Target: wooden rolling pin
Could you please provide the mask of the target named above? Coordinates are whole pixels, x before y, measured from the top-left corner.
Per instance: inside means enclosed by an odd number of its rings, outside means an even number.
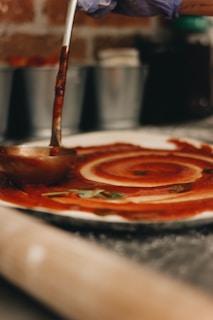
[[[180,5],[179,10],[180,13],[183,14],[194,15],[213,16],[213,0],[183,0]]]
[[[98,320],[137,320],[213,320],[213,297],[161,275],[117,255],[99,246],[45,224],[35,219],[9,208],[0,207],[0,270],[1,274],[65,318],[69,319]]]

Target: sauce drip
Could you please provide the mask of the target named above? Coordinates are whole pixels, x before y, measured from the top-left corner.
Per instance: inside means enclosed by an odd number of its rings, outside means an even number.
[[[62,113],[64,98],[66,82],[68,63],[69,52],[66,45],[61,48],[60,60],[59,63],[59,68],[56,80],[55,91],[55,95],[53,108],[52,123],[52,135],[50,145],[53,146],[60,146],[62,133],[61,131]]]
[[[40,208],[47,211],[55,210],[63,216],[63,211],[75,210],[87,212],[88,216],[92,213],[98,216],[116,215],[132,221],[162,222],[180,220],[193,217],[207,211],[213,211],[213,152],[211,146],[207,145],[196,146],[176,139],[170,140],[175,146],[175,150],[144,148],[133,144],[121,143],[90,147],[76,147],[78,158],[75,168],[71,169],[69,175],[64,181],[57,185],[49,187],[41,185],[37,186],[26,185],[23,190],[17,189],[2,176],[0,180],[0,199],[17,205],[33,209]]]

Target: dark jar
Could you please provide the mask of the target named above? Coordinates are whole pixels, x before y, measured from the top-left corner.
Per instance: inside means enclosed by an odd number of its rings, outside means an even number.
[[[183,79],[185,86],[185,101],[183,102],[185,106],[187,116],[190,118],[198,118],[207,116],[213,112],[213,87],[212,48],[210,35],[209,31],[210,25],[208,18],[200,16],[182,16],[173,23],[175,40],[182,49],[182,53],[184,61],[184,73],[183,71],[184,79]]]
[[[143,104],[142,123],[155,124],[177,122],[195,118],[203,118],[213,113],[213,98],[212,94],[213,90],[212,63],[212,50],[211,39],[209,33],[210,23],[206,17],[190,16],[181,16],[175,21],[169,22],[166,28],[169,36],[150,40],[149,43],[143,39],[137,39],[137,45],[140,51],[141,58],[149,67],[149,73],[147,79]]]

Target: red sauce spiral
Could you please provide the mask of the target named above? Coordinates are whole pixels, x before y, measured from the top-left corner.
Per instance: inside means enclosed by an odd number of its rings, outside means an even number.
[[[62,215],[66,212],[75,210],[84,212],[89,217],[92,213],[98,216],[111,216],[124,217],[127,221],[156,222],[174,221],[191,218],[213,210],[213,155],[211,146],[205,145],[197,146],[176,139],[170,141],[176,146],[174,150],[144,148],[133,144],[120,143],[91,147],[76,147],[78,158],[76,167],[70,172],[70,176],[59,185],[50,187],[40,186],[41,187],[26,186],[24,191],[17,189],[3,179],[0,188],[0,199],[29,208],[42,208],[46,210],[55,210]]]

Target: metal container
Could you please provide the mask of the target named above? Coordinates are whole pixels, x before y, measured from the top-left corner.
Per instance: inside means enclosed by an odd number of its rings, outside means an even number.
[[[55,90],[56,76],[58,71],[58,67],[45,67],[31,67],[23,69],[23,73],[26,91],[26,96],[28,111],[30,119],[30,134],[32,138],[41,138],[50,136],[51,129],[52,113]],[[67,135],[72,133],[78,131],[81,118],[82,106],[83,101],[86,72],[86,68],[82,66],[73,66],[68,69],[63,111],[62,123],[63,135]]]

